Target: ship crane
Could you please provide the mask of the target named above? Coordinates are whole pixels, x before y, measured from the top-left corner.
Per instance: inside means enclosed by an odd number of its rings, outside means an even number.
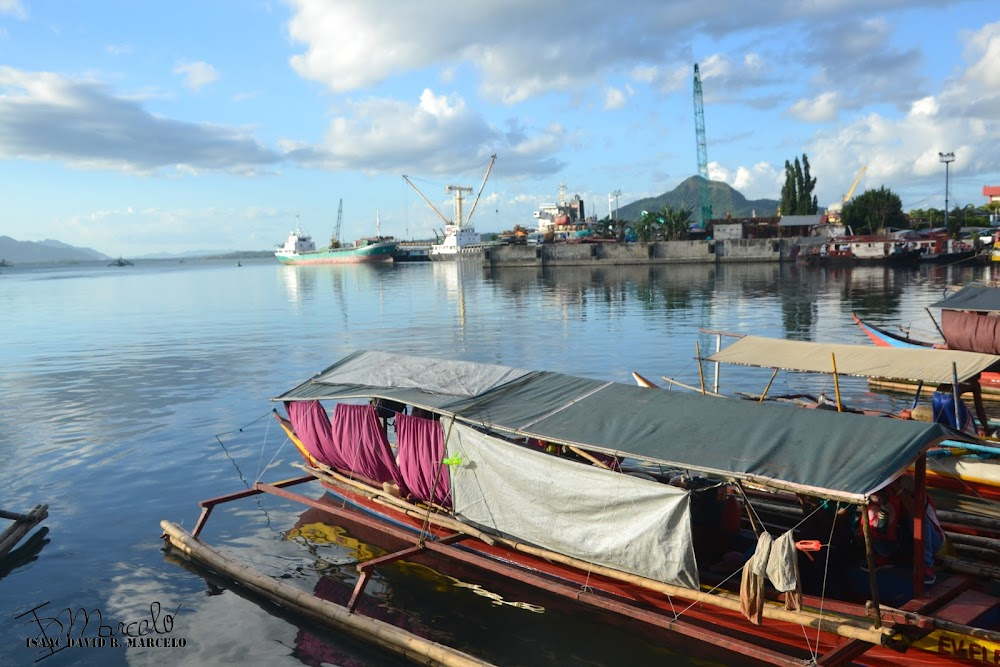
[[[828,221],[835,223],[840,221],[842,212],[844,207],[851,199],[861,179],[867,168],[867,165],[863,165],[859,171],[853,183],[848,191],[841,200],[832,204],[827,207],[827,211]]]
[[[468,186],[447,185],[444,192],[454,195],[454,217],[451,222],[441,213],[407,176],[403,175],[404,180],[411,186],[424,201],[444,222],[446,226],[446,232],[450,232],[452,228],[461,229],[463,225],[463,194],[471,195],[473,189]],[[489,165],[476,198],[464,223],[467,227],[470,223],[472,217],[497,157],[494,153]]]
[[[460,228],[463,223],[463,193],[470,195],[473,191],[472,187],[452,185],[445,186],[445,193],[453,194],[454,198],[454,224]]]
[[[342,218],[342,197],[339,201],[337,219],[335,229],[330,246],[332,248],[340,248],[340,242]]]

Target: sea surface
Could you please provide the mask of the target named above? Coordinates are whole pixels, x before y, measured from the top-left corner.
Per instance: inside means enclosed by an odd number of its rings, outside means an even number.
[[[808,269],[786,264],[484,270],[476,264],[402,264],[394,266],[283,267],[271,261],[139,261],[132,268],[90,265],[0,268],[0,312],[4,313],[0,368],[0,508],[24,513],[38,503],[49,504],[43,532],[0,565],[0,665],[397,665],[405,662],[337,632],[316,627],[188,565],[163,549],[159,521],[167,519],[191,530],[199,516],[198,501],[246,488],[256,480],[275,481],[298,476],[298,457],[271,417],[271,399],[357,349],[374,349],[492,363],[629,382],[633,370],[663,384],[664,375],[694,387],[716,388],[715,368],[697,362],[729,339],[710,332],[748,333],[801,340],[868,343],[850,319],[852,312],[932,338],[937,334],[926,308],[953,286],[988,277],[989,267]],[[484,573],[423,559],[380,568],[368,587],[363,611],[500,665],[584,665],[741,664],[718,649],[593,612]],[[223,552],[290,584],[345,600],[358,576],[353,565],[385,548],[361,528],[327,522],[317,512],[274,497],[257,496],[218,506],[201,536]],[[727,366],[717,377],[720,392],[761,392],[770,372]],[[892,409],[909,399],[870,392],[863,381],[844,378],[839,386],[849,404]],[[832,379],[777,376],[771,393],[799,390],[833,393]],[[56,648],[37,645],[44,626],[48,638],[106,638],[103,646]],[[126,634],[139,634],[154,647],[127,646]],[[318,498],[322,489],[311,483],[294,490]]]

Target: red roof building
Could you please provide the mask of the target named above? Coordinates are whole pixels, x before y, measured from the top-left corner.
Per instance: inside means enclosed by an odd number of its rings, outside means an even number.
[[[983,186],[983,195],[988,198],[988,201],[991,202],[1000,201],[1000,186]]]

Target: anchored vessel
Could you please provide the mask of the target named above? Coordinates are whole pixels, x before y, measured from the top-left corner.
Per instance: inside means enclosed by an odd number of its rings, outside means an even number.
[[[295,230],[291,231],[284,244],[276,247],[275,256],[282,264],[296,265],[391,262],[398,244],[390,237],[381,237],[378,213],[376,213],[376,236],[359,239],[349,246],[340,245],[339,236],[342,217],[342,199],[338,214],[337,227],[328,247],[317,250],[315,244],[310,236],[302,232],[297,219]]]
[[[452,220],[448,220],[404,174],[404,179],[445,223],[443,239],[431,246],[428,255],[430,261],[453,261],[463,259],[481,259],[483,249],[488,246],[482,242],[481,235],[477,233],[471,223],[472,217],[497,157],[493,154],[476,198],[467,217],[463,217],[463,194],[471,195],[472,187],[449,185],[444,190],[454,195],[454,215]]]

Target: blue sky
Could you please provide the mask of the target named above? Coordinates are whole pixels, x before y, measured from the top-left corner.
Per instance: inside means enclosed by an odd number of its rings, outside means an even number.
[[[982,185],[1000,185],[1000,4],[993,0],[631,0],[621,4],[591,1],[208,0],[153,3],[130,0],[0,0],[0,233],[26,242],[50,238],[117,256],[210,249],[265,250],[282,241],[297,220],[321,242],[331,234],[343,198],[343,240],[373,234],[377,209],[383,234],[427,238],[443,224],[401,177],[404,173],[443,213],[450,214],[449,183],[479,189],[492,153],[498,158],[472,222],[480,232],[531,224],[533,210],[557,198],[560,184],[583,198],[590,211],[607,216],[609,193],[620,190],[619,205],[663,193],[697,172],[691,69],[696,61],[702,73],[710,175],[752,198],[779,198],[784,161],[808,153],[822,207],[843,197],[863,164],[868,167],[857,192],[886,185],[902,197],[905,209],[944,205],[945,169],[937,154],[952,151],[950,202],[983,204]]]

